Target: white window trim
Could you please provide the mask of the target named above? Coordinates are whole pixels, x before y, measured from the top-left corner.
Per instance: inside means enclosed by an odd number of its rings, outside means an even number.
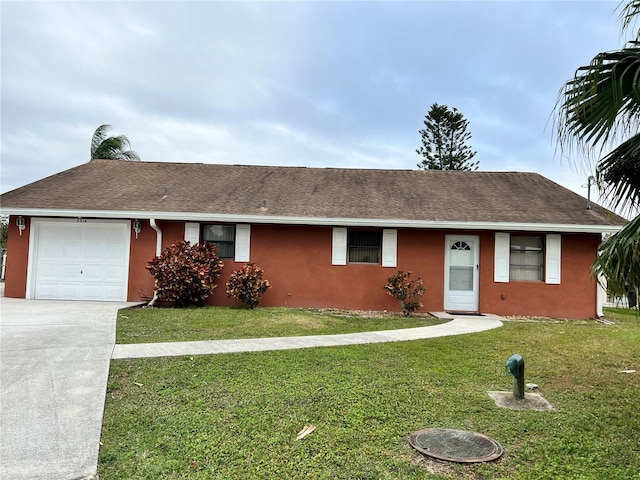
[[[347,228],[341,227],[334,227],[332,235],[332,265],[347,265]]]
[[[545,284],[561,284],[561,235],[557,234],[548,234],[546,237],[545,262]]]
[[[506,233],[496,232],[495,235],[494,269],[494,282],[499,283],[509,283],[510,238],[510,234]]]
[[[236,224],[235,249],[235,256],[234,260],[237,262],[250,262],[250,242],[251,224]]]
[[[198,244],[200,239],[200,224],[193,222],[185,222],[185,229],[184,240],[190,242],[191,246],[192,245]]]
[[[382,267],[397,267],[397,229],[384,229],[382,236]]]
[[[561,284],[561,240],[562,236],[559,234],[547,234],[545,237],[545,248],[544,252],[545,260],[545,284]],[[495,237],[494,266],[494,283],[509,283],[510,233],[496,232]]]
[[[397,229],[383,229],[382,234],[381,260],[380,264],[384,267],[397,267]],[[332,235],[332,265],[346,265],[348,256],[348,229],[343,227],[334,227]]]

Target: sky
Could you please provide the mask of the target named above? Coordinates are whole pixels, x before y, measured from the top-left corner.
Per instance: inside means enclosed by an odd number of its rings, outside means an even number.
[[[0,192],[5,192],[88,161],[91,136],[100,124],[113,124],[112,134],[125,134],[143,161],[398,169],[416,169],[424,118],[433,102],[456,108],[466,117],[480,171],[534,171],[586,197],[587,176],[594,173],[585,159],[563,155],[556,148],[554,110],[561,86],[598,53],[623,47],[616,1],[605,1],[353,1],[167,2],[163,1],[99,2],[4,1],[0,2],[1,40]]]

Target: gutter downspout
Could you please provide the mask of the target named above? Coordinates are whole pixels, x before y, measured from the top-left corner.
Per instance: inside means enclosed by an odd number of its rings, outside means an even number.
[[[149,218],[150,225],[156,232],[157,239],[156,242],[156,256],[160,256],[162,249],[162,232],[158,226],[153,218]],[[151,301],[148,303],[147,307],[153,307],[158,298],[158,295],[154,288],[154,295]]]

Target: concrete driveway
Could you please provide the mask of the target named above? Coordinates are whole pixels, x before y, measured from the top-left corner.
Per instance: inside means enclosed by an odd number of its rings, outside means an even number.
[[[132,304],[122,303],[26,300],[0,297],[0,478],[7,480],[92,478],[96,471],[105,395],[110,360],[115,341],[115,324],[118,309]]]

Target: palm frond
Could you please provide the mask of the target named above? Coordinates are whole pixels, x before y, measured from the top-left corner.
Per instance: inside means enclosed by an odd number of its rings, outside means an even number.
[[[130,161],[139,161],[141,157],[134,151],[130,150],[130,140],[124,135],[107,137],[106,132],[110,129],[111,125],[103,125],[96,130],[92,139],[91,152],[91,160],[100,159],[125,160]]]
[[[602,189],[604,196],[612,202],[613,208],[629,209],[640,206],[640,134],[638,134],[618,146],[598,162],[596,173],[599,187]]]
[[[622,135],[636,134],[640,117],[640,42],[629,42],[626,47],[618,51],[599,53],[589,65],[578,68],[573,79],[567,82],[560,92],[556,107],[558,113],[557,134],[561,146],[567,147],[574,143],[585,148],[587,152],[595,148],[599,153]]]
[[[90,159],[92,160],[98,158],[100,158],[95,155],[100,146],[107,137],[107,132],[111,129],[111,125],[105,124],[97,128],[94,133],[92,137],[90,151]]]
[[[620,20],[622,24],[622,33],[628,30],[634,23],[640,15],[640,0],[630,0],[622,9],[620,15]],[[638,32],[636,32],[636,39],[640,38],[639,37]]]
[[[560,92],[554,110],[558,144],[561,150],[569,150],[576,145],[587,157],[594,155],[601,157],[606,149],[613,149],[598,161],[596,171],[598,183],[616,207],[636,207],[640,205],[640,136],[638,132],[640,121],[640,35],[636,34],[622,49],[598,54],[590,63],[577,69],[574,78],[565,83]],[[626,295],[629,288],[637,289],[640,285],[640,215],[619,232],[605,240],[598,249],[598,254],[592,269],[592,274],[606,278],[609,291],[619,296]],[[629,0],[620,15],[623,34],[640,16],[640,0]]]
[[[118,151],[122,149],[122,144],[118,137],[107,137],[102,141],[96,149],[94,153],[94,159],[117,159],[118,155]]]
[[[118,159],[129,161],[140,161],[140,158],[136,151],[130,150],[126,150],[128,151],[121,151],[120,154],[120,158]]]
[[[618,296],[625,296],[629,288],[640,288],[640,216],[638,216],[619,232],[605,240],[599,248],[597,258],[592,268],[593,274],[606,279],[608,291]]]

